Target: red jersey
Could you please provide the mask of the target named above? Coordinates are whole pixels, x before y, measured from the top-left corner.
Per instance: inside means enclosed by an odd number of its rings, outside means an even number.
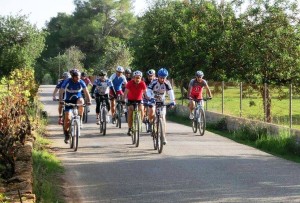
[[[141,82],[137,84],[134,80],[129,81],[126,85],[126,89],[130,90],[128,92],[128,93],[127,97],[129,101],[141,101],[143,97],[142,98],[143,94],[143,93],[146,89],[147,88],[145,83],[146,82],[142,81]]]
[[[203,87],[206,87],[207,86],[207,82],[204,80],[203,80],[199,83],[196,79],[192,79],[189,84],[189,86],[191,89],[190,95],[189,96],[193,98],[200,99],[202,99]]]

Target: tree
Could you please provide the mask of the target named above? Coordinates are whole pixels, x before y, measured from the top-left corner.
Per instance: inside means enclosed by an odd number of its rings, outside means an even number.
[[[0,16],[0,75],[7,75],[13,70],[17,68],[33,67],[37,59],[40,55],[43,49],[44,49],[45,33],[39,30],[34,26],[29,23],[26,16]]]

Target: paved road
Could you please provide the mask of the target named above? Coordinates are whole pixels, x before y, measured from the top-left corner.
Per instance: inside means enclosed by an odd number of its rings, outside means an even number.
[[[78,193],[78,198],[73,202],[208,202],[300,202],[300,165],[273,156],[247,146],[239,144],[218,135],[208,132],[202,137],[194,135],[190,127],[174,123],[168,122],[167,129],[168,142],[162,154],[158,154],[152,147],[152,140],[148,134],[142,134],[140,147],[136,148],[131,145],[131,138],[126,135],[127,128],[125,123],[121,130],[110,124],[108,125],[107,136],[99,135],[98,127],[95,123],[95,105],[92,106],[89,121],[84,127],[77,152],[73,152],[63,141],[61,126],[57,126],[57,103],[51,101],[51,96],[54,86],[40,86],[40,99],[44,104],[50,118],[48,128],[50,138],[53,142],[53,147],[66,168],[70,184],[69,189]]]

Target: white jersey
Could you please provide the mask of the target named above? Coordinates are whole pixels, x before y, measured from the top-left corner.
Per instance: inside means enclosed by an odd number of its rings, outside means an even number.
[[[165,101],[165,96],[167,91],[168,92],[170,99],[173,103],[175,101],[174,92],[170,83],[168,80],[165,80],[164,83],[161,83],[157,80],[153,80],[149,85],[147,89],[147,96],[151,98],[155,98],[156,101],[161,102]]]

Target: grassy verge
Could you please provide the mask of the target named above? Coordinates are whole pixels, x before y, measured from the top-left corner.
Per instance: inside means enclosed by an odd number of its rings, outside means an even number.
[[[224,129],[224,120],[221,120],[220,123],[215,124],[211,124],[207,123],[207,130],[211,132],[215,133],[228,138],[236,142],[250,146],[256,148],[273,155],[289,160],[300,163],[300,144],[295,143],[295,138],[290,136],[287,132],[283,132],[278,136],[268,135],[266,130],[262,128],[254,128],[250,126],[245,126],[239,130],[232,132],[227,131],[229,130]],[[168,112],[167,117],[168,120],[186,125],[191,126],[190,120],[183,116],[176,115],[174,112]]]
[[[34,144],[33,157],[33,173],[34,183],[33,188],[35,195],[36,193],[37,202],[64,202],[62,197],[61,188],[59,187],[61,179],[60,178],[64,170],[59,160],[52,154],[48,151],[48,147],[50,143],[47,139],[43,138],[42,135],[46,128],[41,128],[36,136],[36,140]]]

